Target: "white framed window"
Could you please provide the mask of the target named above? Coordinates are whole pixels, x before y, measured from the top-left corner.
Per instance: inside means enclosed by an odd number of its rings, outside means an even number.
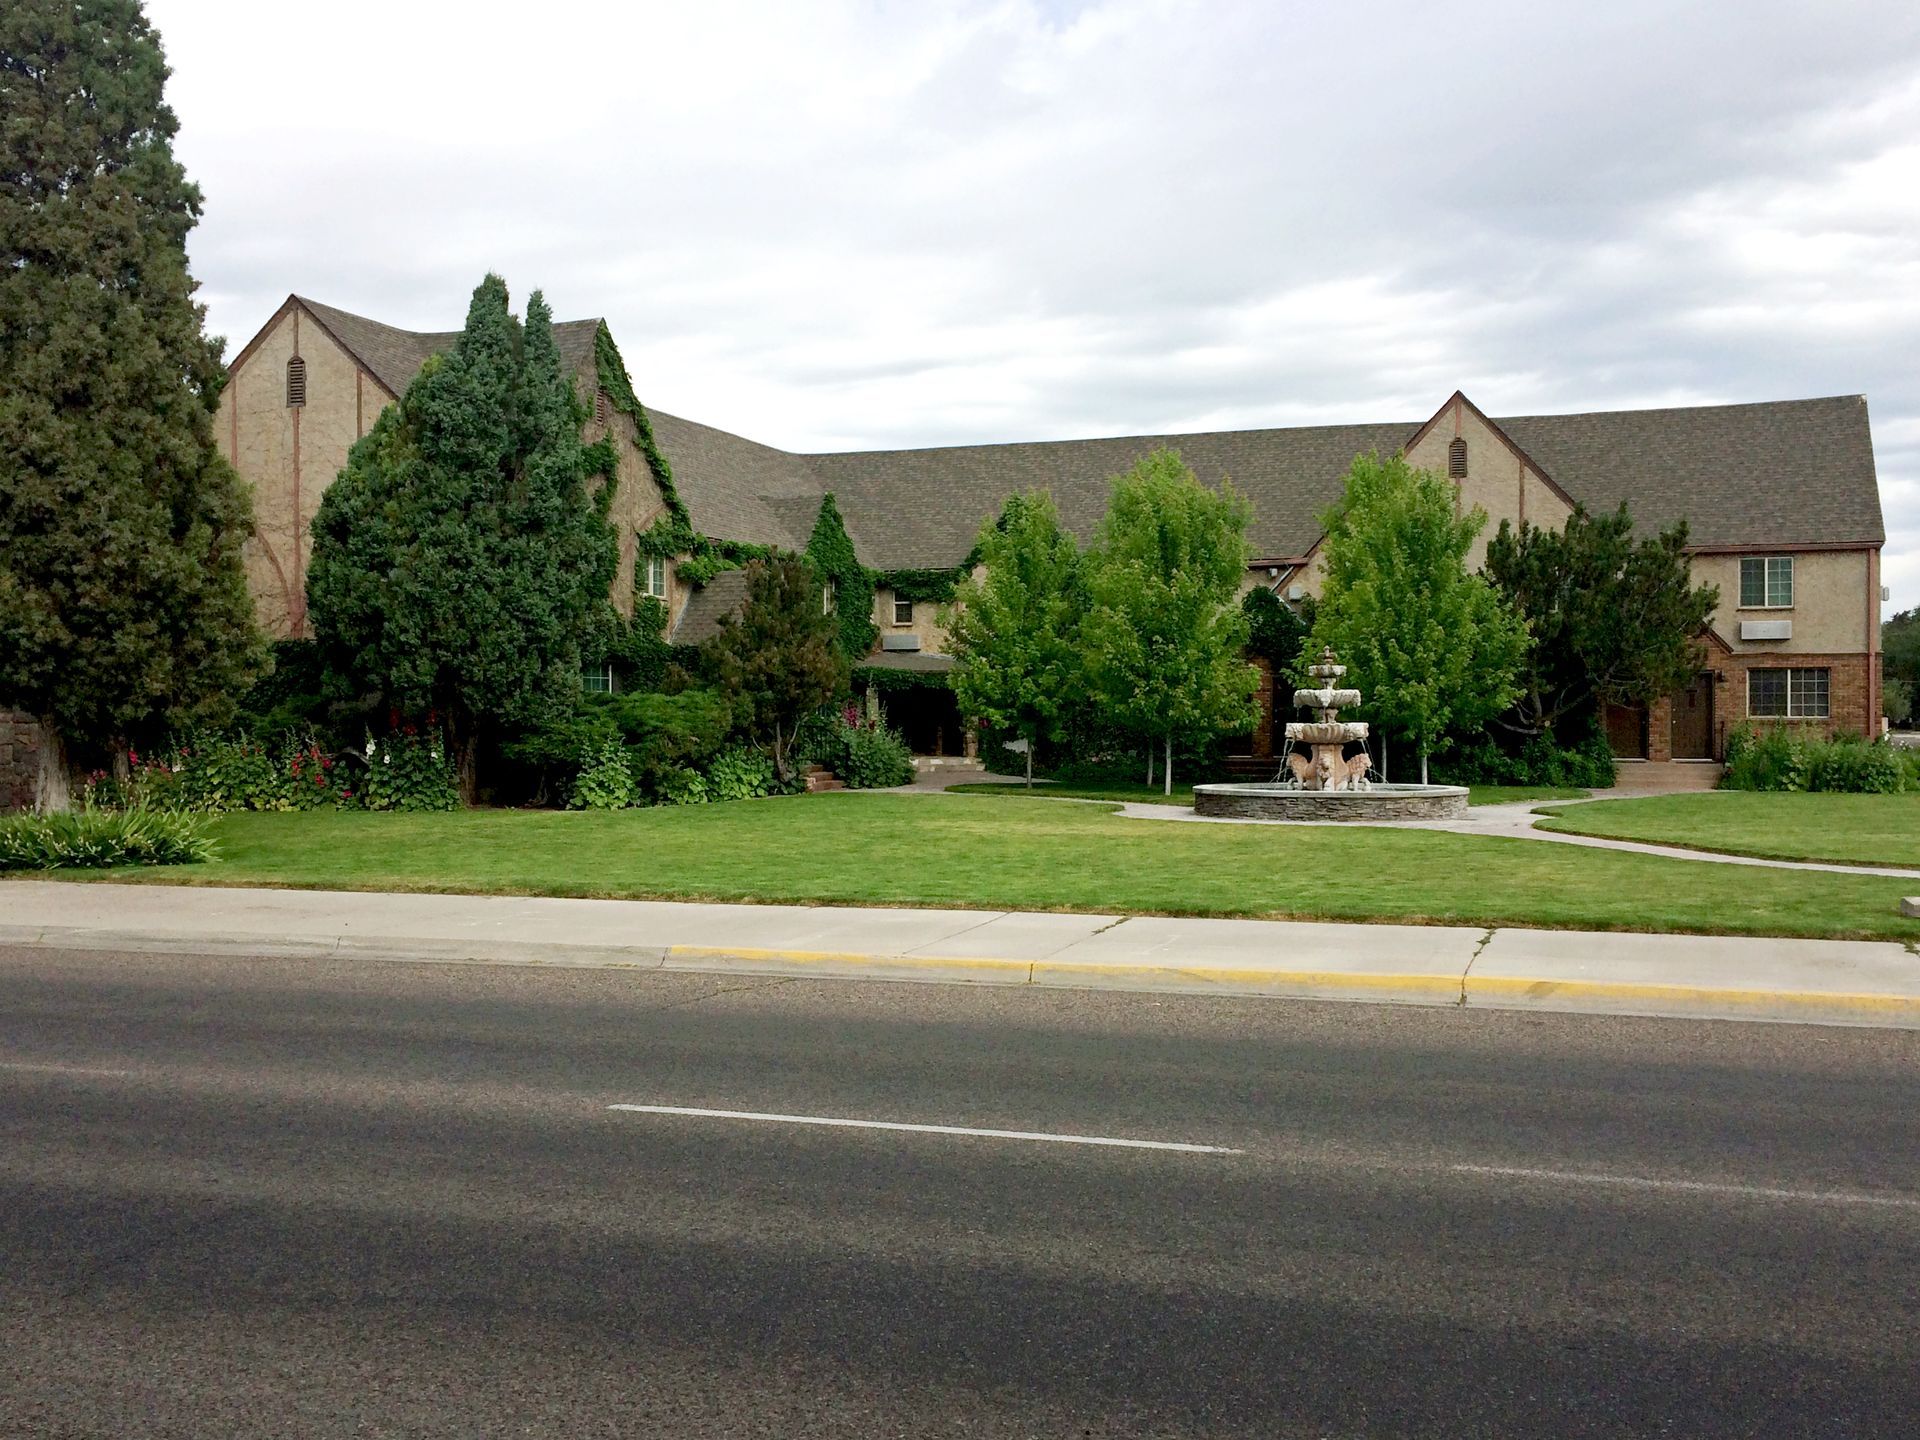
[[[1830,670],[1826,668],[1756,668],[1748,671],[1748,715],[1757,718],[1830,718]]]
[[[835,591],[833,581],[829,580],[822,586],[822,614],[831,615],[834,609]]]
[[[641,571],[641,594],[664,600],[668,598],[667,562],[664,556],[644,556]]]
[[[581,674],[582,691],[591,694],[612,694],[614,689],[614,676],[611,661],[583,666]]]
[[[900,625],[912,624],[914,617],[914,605],[913,600],[896,596],[893,601],[893,623]]]
[[[1740,608],[1791,608],[1794,603],[1794,556],[1770,556],[1766,557],[1743,557],[1740,562]]]

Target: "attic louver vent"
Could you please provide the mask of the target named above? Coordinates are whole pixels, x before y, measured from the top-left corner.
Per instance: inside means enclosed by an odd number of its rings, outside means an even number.
[[[288,407],[304,407],[306,396],[306,369],[304,359],[297,355],[289,360],[287,367],[287,396],[286,403]]]
[[[1455,437],[1450,443],[1448,453],[1448,469],[1450,478],[1458,479],[1465,478],[1467,474],[1467,445],[1463,437]]]
[[[604,425],[610,421],[610,402],[607,393],[603,390],[596,390],[594,404],[594,418],[597,423]]]

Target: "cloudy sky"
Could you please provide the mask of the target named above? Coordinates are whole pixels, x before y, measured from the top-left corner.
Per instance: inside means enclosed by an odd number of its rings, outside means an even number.
[[[520,294],[541,286],[560,317],[607,316],[646,403],[791,449],[823,449],[1426,417],[1457,386],[1494,414],[1866,393],[1890,534],[1884,573],[1897,609],[1920,604],[1920,12],[1912,0],[1305,5],[1045,0],[633,4],[614,0],[264,5],[247,0],[148,0],[173,64],[180,153],[207,200],[191,249],[213,324],[237,348],[290,290],[420,330],[456,328],[478,277],[496,268]]]

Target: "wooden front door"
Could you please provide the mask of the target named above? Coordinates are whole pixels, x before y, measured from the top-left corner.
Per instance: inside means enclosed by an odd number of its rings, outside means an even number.
[[[1647,737],[1647,711],[1641,707],[1609,703],[1604,708],[1604,723],[1609,745],[1615,757],[1621,759],[1646,759],[1648,754]]]
[[[1670,755],[1677,760],[1704,760],[1713,758],[1713,708],[1714,680],[1711,673],[1703,672],[1696,676],[1692,684],[1672,697],[1671,708]]]

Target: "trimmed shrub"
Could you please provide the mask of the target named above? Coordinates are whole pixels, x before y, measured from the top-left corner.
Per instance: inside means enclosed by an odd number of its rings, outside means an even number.
[[[1589,727],[1573,746],[1562,745],[1547,735],[1530,736],[1515,749],[1484,733],[1467,742],[1452,742],[1433,757],[1431,768],[1434,780],[1455,784],[1485,784],[1600,789],[1613,787],[1616,777],[1615,761],[1605,736],[1597,727]]]
[[[203,863],[214,858],[217,851],[198,818],[175,811],[133,809],[116,811],[88,810],[0,818],[0,871]]]
[[[617,739],[607,739],[581,755],[579,770],[572,785],[568,803],[572,809],[616,809],[635,805],[639,794],[627,748]]]
[[[672,766],[660,772],[656,790],[658,803],[676,805],[699,804],[707,802],[710,798],[705,777],[690,768],[683,766]]]
[[[841,763],[833,768],[849,788],[887,788],[911,783],[916,773],[910,750],[898,733],[883,725],[856,724],[846,727],[843,733],[843,755]]]

